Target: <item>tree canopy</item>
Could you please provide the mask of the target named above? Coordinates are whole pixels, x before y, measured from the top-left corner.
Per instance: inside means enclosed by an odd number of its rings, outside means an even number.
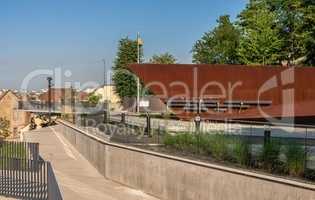
[[[239,15],[239,23],[242,35],[240,38],[240,44],[238,50],[238,55],[241,63],[248,64],[279,64],[281,61],[281,49],[283,41],[280,36],[279,30],[276,23],[276,14],[275,14],[269,10],[267,4],[264,2],[255,0],[250,2],[246,9]]]
[[[97,105],[101,99],[102,98],[101,95],[98,94],[98,95],[94,93],[90,93],[92,94],[89,94],[88,98],[88,102],[93,105]]]
[[[128,68],[128,65],[133,63],[137,63],[138,53],[137,42],[136,40],[132,40],[128,38],[124,38],[119,41],[118,50],[116,58],[114,62],[113,71],[113,81],[115,85],[115,91],[122,100],[125,97],[135,97],[137,93],[137,84],[135,75],[130,72]],[[141,61],[143,57],[143,53],[142,46],[140,46],[140,59]]]
[[[250,0],[245,9],[239,15],[235,23],[231,23],[228,16],[224,15],[217,20],[218,24],[214,29],[204,34],[201,39],[197,41],[193,47],[193,62],[198,63],[210,63],[233,64],[237,63],[248,64],[273,64],[288,63],[288,65],[315,65],[315,0]]]
[[[303,29],[305,30],[303,38],[304,38],[306,52],[305,53],[305,64],[315,66],[315,1],[311,0],[306,0],[304,1],[304,5],[306,8],[303,12]]]
[[[234,64],[238,63],[237,50],[239,44],[239,40],[240,34],[236,27],[232,24],[230,20],[229,15],[222,15],[217,21],[218,25],[212,30],[208,32],[204,33],[201,39],[197,41],[193,47],[192,51],[193,55],[193,62],[198,63],[215,64],[217,63]]]
[[[164,54],[157,55],[153,55],[151,59],[150,58],[150,63],[155,64],[174,64],[178,61],[177,60],[172,54],[168,53],[164,53]]]

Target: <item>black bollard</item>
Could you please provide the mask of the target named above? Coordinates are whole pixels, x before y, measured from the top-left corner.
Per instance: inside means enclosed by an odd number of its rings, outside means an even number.
[[[84,127],[86,127],[87,124],[86,123],[87,114],[83,114],[81,115],[82,125]]]
[[[269,130],[265,130],[264,133],[264,145],[271,143],[270,142],[271,135],[271,131]]]
[[[108,119],[107,110],[104,110],[103,117],[103,122],[104,124],[108,123]]]
[[[201,120],[200,116],[196,116],[194,122],[195,120],[195,132],[198,133],[200,132],[200,128]]]
[[[121,113],[121,123],[124,124],[125,124],[126,120],[126,114],[125,113]]]
[[[151,132],[151,118],[149,114],[147,114],[146,117],[146,129],[145,134],[149,136],[152,134],[150,134]]]
[[[199,153],[200,151],[200,131],[201,119],[199,115],[197,117],[196,115],[194,122],[195,120],[195,129],[196,127],[195,133],[197,137],[197,148]]]

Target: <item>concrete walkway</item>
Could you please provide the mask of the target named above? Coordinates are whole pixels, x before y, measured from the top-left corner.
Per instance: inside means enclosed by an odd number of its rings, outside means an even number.
[[[58,131],[58,127],[50,127],[24,133],[24,140],[30,142],[36,142],[40,143],[40,155],[46,160],[51,162],[62,194],[65,200],[140,200],[158,200],[155,198],[147,195],[140,191],[132,189],[106,179],[81,155],[76,150]]]

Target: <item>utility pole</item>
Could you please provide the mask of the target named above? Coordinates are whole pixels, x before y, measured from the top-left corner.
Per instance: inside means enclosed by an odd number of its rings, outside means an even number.
[[[51,95],[52,81],[52,77],[47,77],[48,85],[48,103],[49,119],[49,124],[51,124],[51,112],[52,106]]]

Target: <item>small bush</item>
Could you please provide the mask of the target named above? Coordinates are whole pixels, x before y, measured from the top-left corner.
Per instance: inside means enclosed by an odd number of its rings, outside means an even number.
[[[211,153],[212,157],[218,160],[228,160],[229,158],[229,151],[228,147],[230,139],[225,135],[221,134],[216,134],[214,135],[209,135],[209,146]]]
[[[200,135],[199,136],[199,141],[200,153],[207,155],[210,155],[211,153],[211,147],[210,143],[211,139],[210,140],[211,136],[208,134],[202,134]]]
[[[237,163],[241,165],[248,166],[250,163],[251,159],[250,144],[248,142],[241,139],[237,139],[234,141],[233,152],[233,157]]]
[[[280,155],[281,145],[280,141],[276,140],[271,140],[271,141],[263,145],[263,148],[261,153],[260,154],[260,161],[262,164],[263,168],[269,171],[270,172],[278,172],[282,171],[282,166],[281,162],[279,158]]]
[[[186,133],[182,134],[177,134],[173,136],[167,133],[164,139],[164,145],[167,147],[174,148],[180,151],[195,153],[198,151],[198,143],[196,136],[192,134]]]
[[[266,143],[259,152],[256,158],[254,152],[253,154],[250,142],[240,137],[236,138],[222,133],[202,134],[185,133],[172,135],[166,133],[163,141],[166,148],[177,150],[178,152],[193,153],[204,155],[210,155],[214,160],[233,162],[243,166],[249,166],[262,168],[271,173],[281,174],[286,173],[292,176],[304,176],[307,180],[315,181],[315,170],[307,169],[305,171],[305,154],[303,146],[300,146],[294,143],[291,143],[287,145],[282,145],[280,140],[273,139]]]
[[[197,150],[197,140],[195,136],[195,135],[187,133],[183,133],[185,134],[180,134],[176,135],[176,141],[177,149],[188,152],[193,152],[194,154]]]
[[[170,147],[174,148],[176,143],[175,137],[169,134],[165,134],[163,142],[164,142],[164,144],[166,147]]]
[[[315,170],[313,169],[306,169],[305,172],[304,177],[305,175],[305,178],[311,181],[315,181]]]
[[[226,135],[220,134],[202,134],[198,135],[187,133],[183,133],[185,134],[177,134],[173,136],[168,134],[165,135],[164,142],[165,146],[169,148],[173,148],[177,150],[186,152],[203,154],[208,155],[212,155],[213,158],[219,160],[228,160],[229,158],[229,148],[230,140]]]
[[[288,173],[293,176],[301,176],[304,174],[305,164],[305,158],[306,160],[305,154],[305,150],[303,147],[303,146],[295,144],[288,144],[285,149],[285,153],[286,159],[285,166],[287,173]]]

